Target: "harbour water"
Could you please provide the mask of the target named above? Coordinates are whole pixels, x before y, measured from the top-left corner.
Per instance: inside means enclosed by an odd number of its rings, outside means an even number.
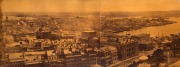
[[[169,18],[169,20],[174,21],[178,22],[177,23],[160,26],[157,26],[147,27],[140,29],[130,31],[126,31],[118,33],[118,35],[124,35],[128,33],[129,34],[133,35],[146,34],[150,34],[151,37],[160,36],[170,36],[170,34],[176,34],[180,33],[180,18]]]

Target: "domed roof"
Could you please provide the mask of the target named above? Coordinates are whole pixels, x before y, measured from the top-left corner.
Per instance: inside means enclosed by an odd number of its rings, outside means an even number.
[[[148,58],[148,57],[144,55],[139,58],[141,60],[147,60]]]

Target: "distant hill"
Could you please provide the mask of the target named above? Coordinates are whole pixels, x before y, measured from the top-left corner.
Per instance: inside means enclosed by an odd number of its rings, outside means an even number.
[[[158,16],[167,17],[179,17],[180,15],[180,10],[175,10],[177,11],[144,11],[130,12],[106,12],[102,13],[102,15],[107,16],[119,16],[123,17],[134,16],[141,16],[154,17],[160,17]]]
[[[67,16],[72,15],[98,15],[98,17],[100,13],[98,12],[91,12],[81,13],[83,12],[79,13],[67,12],[3,12],[3,15],[8,16],[12,15],[21,16],[35,16],[33,15],[40,16],[50,16],[63,15]]]
[[[90,15],[99,16],[101,14],[102,16],[106,16],[110,17],[115,16],[122,17],[135,16],[139,16],[154,17],[160,17],[158,16],[167,17],[180,17],[180,10],[175,10],[173,11],[144,11],[130,12],[123,11],[109,12],[100,12],[102,13],[98,12],[83,12],[85,13],[81,12],[79,13],[65,12],[60,12],[62,13],[58,12],[60,13],[56,12],[47,12],[39,13],[25,12],[3,12],[3,15],[10,15],[25,16],[30,16],[37,15],[35,16],[48,15],[52,15],[50,16],[55,15],[68,15],[66,16],[71,15]]]

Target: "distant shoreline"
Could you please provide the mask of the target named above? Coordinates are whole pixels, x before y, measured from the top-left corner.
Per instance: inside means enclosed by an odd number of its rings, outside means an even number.
[[[120,33],[128,31],[128,32],[131,31],[137,30],[145,28],[150,27],[163,26],[173,24],[178,22],[174,21],[167,20],[166,22],[167,23],[161,22],[158,24],[154,23],[150,25],[144,26],[140,27],[142,26],[133,27],[135,28],[132,27],[123,29],[124,28],[113,30],[113,33]],[[119,31],[118,32],[118,30],[119,30]]]
[[[135,29],[129,30],[127,31],[132,31],[141,29],[149,27],[153,27],[162,26],[173,24],[175,23],[169,23],[170,24],[158,25],[150,26],[142,27],[138,29]],[[124,32],[126,31],[121,31]],[[122,32],[117,32],[120,33]],[[176,23],[178,22],[174,22]]]

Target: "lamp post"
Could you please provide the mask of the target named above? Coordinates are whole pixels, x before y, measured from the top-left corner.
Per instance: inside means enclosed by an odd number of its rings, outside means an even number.
[[[92,67],[103,67],[97,63],[97,58],[99,57],[96,57],[96,64],[89,66]]]
[[[143,51],[143,57],[142,55],[139,59],[142,61],[144,61],[148,59],[148,57],[144,55],[144,49]],[[145,63],[142,64],[145,66]]]

